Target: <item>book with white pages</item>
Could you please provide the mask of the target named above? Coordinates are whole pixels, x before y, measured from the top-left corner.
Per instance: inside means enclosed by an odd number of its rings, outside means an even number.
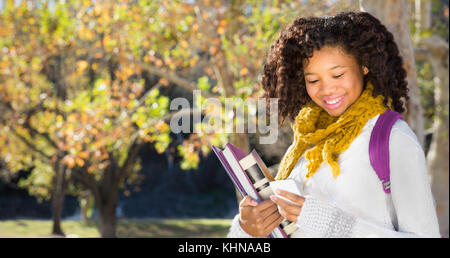
[[[259,202],[269,199],[270,195],[274,194],[269,184],[275,180],[256,151],[254,150],[248,154],[237,147],[227,142],[223,151],[213,145],[212,147],[213,151],[217,156],[228,174],[243,197],[248,195]],[[291,234],[297,230],[297,225],[294,223],[284,219],[279,226],[273,230],[270,236],[276,238],[288,238]]]

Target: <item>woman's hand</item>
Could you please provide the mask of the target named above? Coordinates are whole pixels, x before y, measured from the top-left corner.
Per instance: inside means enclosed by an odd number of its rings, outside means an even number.
[[[279,195],[291,201],[291,202],[285,200],[274,195],[271,195],[270,198],[272,201],[278,205],[278,210],[282,217],[292,222],[297,222],[297,219],[301,211],[302,207],[303,204],[305,200],[304,198],[300,196],[284,190],[277,189],[276,192]]]
[[[239,206],[240,214],[240,224],[243,229],[249,234],[256,237],[264,237],[269,235],[281,222],[283,218],[279,213],[276,204],[270,200],[268,200],[258,203],[253,199],[249,196],[244,197]]]

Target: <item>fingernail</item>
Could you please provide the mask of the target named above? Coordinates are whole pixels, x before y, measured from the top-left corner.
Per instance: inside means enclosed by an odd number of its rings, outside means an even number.
[[[273,201],[275,201],[276,200],[276,196],[272,195],[270,195],[270,199]]]
[[[251,205],[256,206],[258,203],[254,200],[252,200],[251,203]]]
[[[281,194],[283,192],[279,189],[277,189],[275,191],[277,194]]]

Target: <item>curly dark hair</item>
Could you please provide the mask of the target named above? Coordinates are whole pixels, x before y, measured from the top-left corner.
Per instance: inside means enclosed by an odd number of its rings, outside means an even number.
[[[294,120],[301,108],[311,100],[306,90],[303,68],[305,59],[312,57],[314,50],[320,50],[323,46],[340,47],[344,52],[353,56],[360,66],[366,66],[370,72],[364,76],[364,87],[368,80],[374,85],[373,97],[383,94],[386,106],[388,97],[392,99],[392,108],[399,113],[404,112],[402,97],[409,100],[406,76],[406,72],[402,65],[403,61],[392,34],[377,18],[366,12],[343,12],[333,16],[298,18],[293,21],[280,33],[278,38],[270,49],[263,69],[262,82],[265,98],[278,98],[278,114],[281,119],[280,126],[287,117]]]

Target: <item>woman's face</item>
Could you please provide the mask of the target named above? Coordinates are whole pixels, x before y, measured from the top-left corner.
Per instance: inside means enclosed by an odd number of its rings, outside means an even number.
[[[308,59],[304,68],[304,72],[306,87],[308,94],[313,101],[328,112],[332,116],[340,116],[358,99],[363,89],[363,74],[367,74],[368,68],[359,66],[356,60],[353,56],[345,54],[339,47],[324,46],[322,49],[314,51],[312,57]]]

